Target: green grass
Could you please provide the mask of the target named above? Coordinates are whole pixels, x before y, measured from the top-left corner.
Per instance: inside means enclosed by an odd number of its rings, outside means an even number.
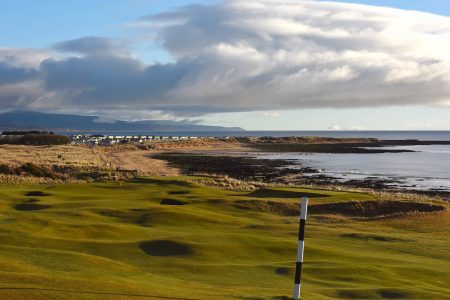
[[[296,197],[305,193],[311,194],[310,204],[349,201],[373,200],[372,196],[360,193],[350,193],[300,189],[281,189],[252,192],[234,192],[193,185],[174,178],[143,178],[132,182],[113,183],[70,184],[53,186],[33,185],[1,186],[0,191],[0,299],[160,299],[164,297],[202,299],[287,299],[291,296],[297,244],[298,218],[239,208],[235,202],[244,200],[275,201],[297,203]],[[325,299],[342,298],[365,299],[450,299],[450,288],[448,284],[450,276],[450,214],[447,212],[411,215],[373,220],[359,220],[337,216],[310,216],[307,222],[304,271],[302,285],[303,299]],[[177,200],[185,205],[160,205],[162,199]],[[47,196],[24,196],[31,191],[43,191]],[[24,203],[38,204],[42,206],[16,206]]]

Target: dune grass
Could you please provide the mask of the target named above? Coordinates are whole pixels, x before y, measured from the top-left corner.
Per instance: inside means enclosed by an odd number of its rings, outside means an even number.
[[[299,195],[308,194],[312,205],[352,201],[374,201],[373,196],[365,194],[288,188],[265,189],[249,192],[236,192],[195,185],[178,178],[140,178],[126,183],[103,183],[50,185],[24,185],[4,186],[0,187],[0,299],[289,299],[292,291],[297,242],[298,218],[241,205],[242,201],[270,201],[296,206]],[[450,215],[449,210],[442,212],[400,215],[367,219],[350,218],[337,215],[311,215],[307,222],[305,260],[302,287],[303,299],[401,299],[405,298],[426,299],[450,299]]]

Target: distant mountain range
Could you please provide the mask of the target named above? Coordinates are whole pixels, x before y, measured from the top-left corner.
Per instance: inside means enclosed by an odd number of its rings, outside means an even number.
[[[147,131],[147,132],[178,131],[245,131],[241,128],[237,127],[231,127],[211,126],[194,124],[187,122],[179,121],[157,120],[129,121],[109,121],[111,120],[104,121],[100,118],[96,116],[87,116],[64,114],[56,114],[26,111],[9,111],[11,112],[0,113],[0,130],[38,130],[61,131],[120,132],[130,132]]]

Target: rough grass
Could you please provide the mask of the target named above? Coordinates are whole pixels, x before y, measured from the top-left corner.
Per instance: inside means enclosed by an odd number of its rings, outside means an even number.
[[[96,147],[92,148],[86,146],[76,145],[40,146],[8,145],[0,145],[0,183],[14,184],[19,183],[40,183],[61,182],[68,181],[68,177],[81,172],[92,172],[102,170],[114,170],[116,167],[115,162],[111,157],[110,152],[114,150],[113,148]]]
[[[41,185],[24,185],[2,186],[0,190],[0,299],[279,299],[289,299],[292,291],[297,242],[299,196],[310,194],[310,206],[357,202],[373,202],[375,197],[366,194],[291,188],[268,188],[254,192],[236,192],[200,186],[187,182],[188,178],[142,178],[124,183],[68,184],[55,186]],[[448,210],[428,213],[411,212],[386,218],[355,218],[329,212],[320,215],[310,214],[307,223],[302,293],[304,299],[450,299],[448,280],[450,276],[450,214]],[[272,206],[295,209],[292,216],[254,207]],[[16,205],[45,205],[45,210],[17,210]],[[160,205],[165,198],[189,203],[189,205]],[[434,199],[434,205],[447,205]],[[238,205],[251,206],[244,209]]]
[[[112,162],[108,155],[108,150],[110,149],[100,147],[92,148],[85,146],[68,145],[52,146],[34,146],[12,145],[0,145],[0,164],[9,165],[14,165],[18,166],[27,163],[32,162],[37,165],[48,166],[58,165],[61,166],[90,167],[95,167],[99,166],[104,167],[110,167]]]

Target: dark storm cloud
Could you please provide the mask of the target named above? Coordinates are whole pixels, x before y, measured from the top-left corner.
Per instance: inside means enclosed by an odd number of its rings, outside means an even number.
[[[38,73],[36,70],[31,68],[17,67],[12,66],[5,62],[0,62],[0,85],[7,84],[11,84],[18,83],[32,79],[37,77]]]
[[[188,67],[182,63],[174,64],[158,64],[146,66],[136,59],[116,56],[99,56],[95,55],[78,58],[70,58],[63,60],[47,60],[42,63],[41,70],[46,90],[63,93],[68,92],[73,93],[70,100],[73,104],[90,106],[93,102],[97,107],[108,106],[115,104],[120,105],[146,104],[150,98],[155,106],[159,99],[167,98],[166,94],[174,88],[179,80],[184,76]]]

